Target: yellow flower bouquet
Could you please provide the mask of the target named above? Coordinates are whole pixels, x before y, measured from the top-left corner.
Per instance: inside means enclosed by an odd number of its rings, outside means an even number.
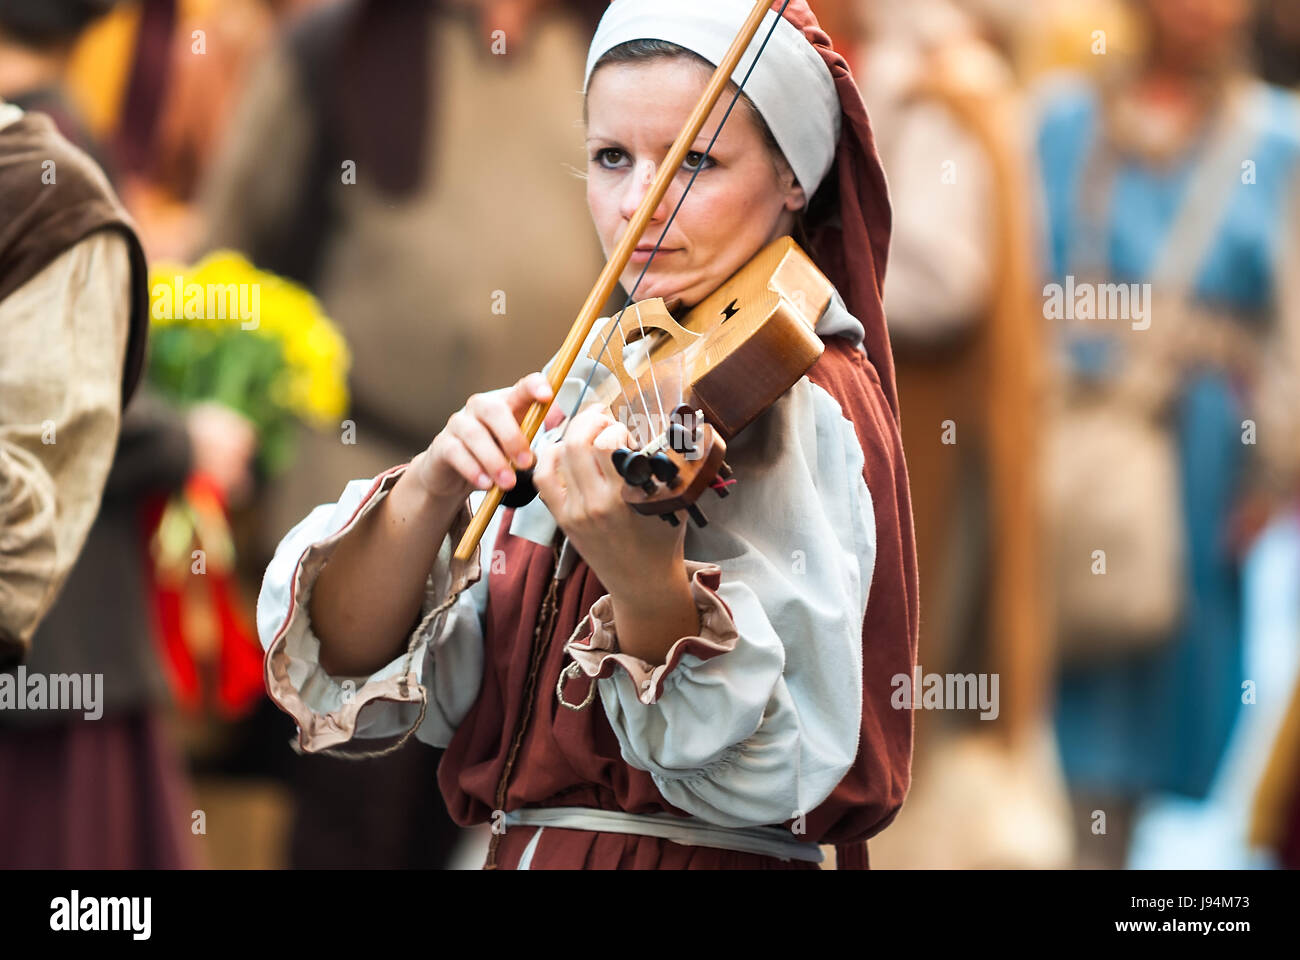
[[[248,417],[259,433],[259,465],[268,476],[283,470],[292,459],[293,422],[297,419],[322,429],[337,426],[348,406],[347,375],[351,360],[346,342],[309,291],[279,276],[258,270],[237,252],[217,251],[192,267],[158,263],[151,271],[151,340],[148,377],[160,392],[181,407],[205,401],[218,402]]]

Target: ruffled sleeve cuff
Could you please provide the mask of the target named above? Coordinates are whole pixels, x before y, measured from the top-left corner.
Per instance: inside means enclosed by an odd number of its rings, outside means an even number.
[[[669,678],[674,675],[683,657],[689,654],[703,662],[735,649],[739,634],[731,610],[716,592],[721,580],[721,568],[716,564],[686,560],[692,593],[700,616],[700,634],[679,638],[669,650],[663,664],[653,666],[639,657],[619,652],[617,630],[614,620],[612,598],[607,594],[593,604],[588,617],[592,629],[585,638],[579,638],[585,627],[581,624],[565,648],[583,673],[590,678],[609,678],[620,668],[625,671],[636,687],[639,701],[648,706],[659,701]]]
[[[406,733],[419,724],[425,698],[431,694],[421,683],[429,644],[441,631],[454,598],[480,578],[480,552],[478,547],[468,561],[456,560],[452,553],[473,516],[469,500],[464,504],[427,578],[420,616],[406,647],[392,662],[369,676],[345,677],[328,674],[319,664],[320,641],[312,629],[308,609],[315,582],[340,541],[383,500],[408,466],[403,464],[379,475],[349,515],[341,511],[334,516],[335,532],[310,544],[299,554],[288,582],[288,613],[266,649],[264,676],[269,696],[298,723],[298,748],[303,752],[317,752],[357,738],[382,738]],[[287,561],[293,563],[292,546]]]

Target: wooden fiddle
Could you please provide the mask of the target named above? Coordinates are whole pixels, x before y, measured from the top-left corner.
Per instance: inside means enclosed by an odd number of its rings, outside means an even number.
[[[813,328],[832,298],[833,286],[790,236],[783,236],[767,245],[737,272],[678,321],[659,298],[635,303],[608,321],[588,352],[592,359],[605,364],[614,375],[593,395],[628,429],[639,449],[614,451],[614,465],[627,482],[623,497],[634,510],[676,523],[675,512],[683,509],[701,526],[707,521],[694,503],[708,488],[725,497],[731,472],[725,461],[726,444],[797,382],[825,349]],[[661,332],[632,371],[624,367],[621,345],[649,336],[651,330]],[[605,348],[616,332],[620,337],[619,349]]]

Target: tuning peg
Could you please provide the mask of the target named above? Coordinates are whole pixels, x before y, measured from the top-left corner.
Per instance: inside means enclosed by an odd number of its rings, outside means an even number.
[[[660,514],[661,519],[668,523],[670,526],[674,527],[678,526],[680,522],[674,513],[667,513],[665,514]]]
[[[698,527],[702,527],[707,526],[708,521],[706,517],[694,503],[686,507],[686,511]]]
[[[695,446],[695,438],[692,431],[686,428],[683,424],[674,422],[669,425],[667,432],[669,446],[675,453],[686,454],[692,452]]]
[[[668,486],[672,486],[679,473],[679,468],[665,453],[657,453],[649,458],[650,469],[654,477]]]
[[[638,487],[648,494],[654,494],[657,489],[653,480],[654,473],[650,458],[644,454],[634,452],[625,448],[619,448],[611,453],[611,458],[616,470],[628,484]]]
[[[626,469],[627,461],[635,454],[629,448],[619,448],[611,452],[611,459],[614,467],[621,477],[626,478]]]

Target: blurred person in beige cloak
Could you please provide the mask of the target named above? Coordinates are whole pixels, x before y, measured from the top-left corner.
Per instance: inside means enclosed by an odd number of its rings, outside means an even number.
[[[124,408],[135,392],[144,364],[148,320],[145,260],[133,228],[99,167],[60,134],[53,119],[0,100],[0,669],[0,859],[5,866],[176,866],[183,862],[167,803],[175,798],[158,727],[105,708],[103,674],[77,675],[77,691],[51,675],[46,640],[53,609],[69,606],[74,571],[111,474]],[[87,1],[38,4],[6,1],[0,4],[0,90],[27,91],[41,87],[42,71],[83,25],[106,5]],[[35,716],[45,725],[38,733],[18,722]],[[78,723],[58,723],[72,714]]]
[[[144,259],[131,226],[100,169],[59,134],[52,119],[0,100],[0,316],[2,390],[0,394],[0,513],[3,548],[0,554],[0,658],[7,667],[28,656],[32,636],[55,598],[80,549],[97,508],[115,444],[123,408],[134,393],[142,371],[147,329],[147,294]],[[24,26],[0,17],[0,45],[6,74],[21,69],[18,37],[10,32]]]
[[[874,119],[895,202],[894,241],[885,294],[903,407],[924,602],[919,660],[923,675],[997,675],[996,710],[917,711],[918,761],[912,794],[892,829],[872,849],[878,864],[906,867],[1058,867],[1069,861],[1068,808],[1047,720],[1047,638],[1039,559],[1041,524],[1035,503],[1041,363],[1033,284],[1036,279],[1028,146],[1013,77],[1003,50],[1012,34],[1012,13],[991,0],[875,0],[860,5],[863,40],[855,49],[864,95]]]
[[[581,122],[582,62],[603,3],[598,0],[350,0],[315,11],[292,30],[256,73],[203,195],[210,229],[206,246],[242,249],[257,266],[289,276],[313,288],[350,343],[352,407],[336,435],[302,433],[297,466],[259,496],[257,570],[264,569],[280,537],[315,505],[333,498],[353,477],[374,475],[418,453],[468,395],[516,378],[518,370],[542,367],[603,260],[583,206],[585,157],[572,132]],[[414,743],[363,770],[329,757],[295,758],[298,802],[291,859],[296,866],[439,865],[458,833],[444,813],[433,776],[439,753]]]

